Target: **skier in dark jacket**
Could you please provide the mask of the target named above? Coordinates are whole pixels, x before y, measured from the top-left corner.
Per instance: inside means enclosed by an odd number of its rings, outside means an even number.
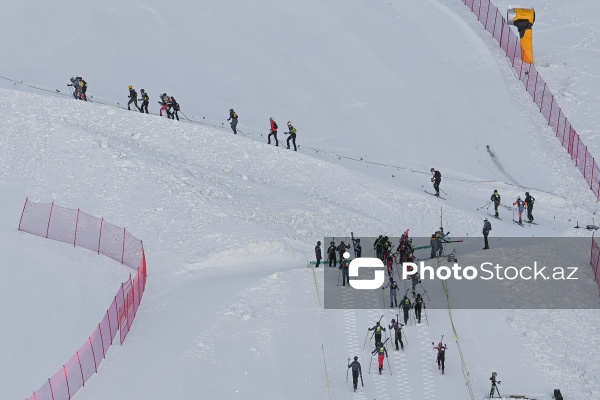
[[[340,267],[342,274],[342,282],[343,282],[342,286],[346,286],[347,282],[349,286],[349,261],[346,259],[342,259],[340,262]]]
[[[494,204],[495,216],[497,218],[499,218],[499,214],[498,209],[499,206],[501,201],[501,197],[496,189],[494,192],[491,196],[490,199]]]
[[[382,290],[387,289],[389,286],[390,290],[390,307],[396,307],[398,306],[397,299],[397,293],[398,287],[396,282],[390,277],[390,279],[387,285],[383,287],[382,286]]]
[[[130,84],[129,89],[129,93],[128,98],[130,99],[127,105],[128,106],[128,110],[131,110],[130,105],[133,103],[137,109],[139,111],[140,111],[140,107],[138,106],[137,99],[138,95],[134,88]]]
[[[341,266],[344,259],[343,255],[348,249],[350,249],[350,246],[345,244],[342,240],[336,248],[339,254],[339,258],[340,264]]]
[[[287,140],[287,149],[290,149],[290,139],[292,142],[294,147],[294,151],[297,151],[296,142],[296,136],[297,132],[296,128],[292,126],[291,121],[288,121],[287,125],[288,127],[288,132],[284,132],[285,134],[289,134],[290,135]]]
[[[420,322],[421,324],[421,316],[422,308],[424,307],[426,308],[423,298],[422,299],[421,294],[417,294],[414,305],[415,316],[419,324]]]
[[[439,190],[440,192],[439,186],[441,182],[441,173],[433,168],[430,170],[433,175],[431,179],[431,182],[433,182],[433,186],[436,192],[435,196],[439,197]]]
[[[334,269],[337,265],[336,250],[335,242],[331,240],[331,243],[327,250],[328,255],[329,267],[332,267],[332,261]]]
[[[230,108],[229,113],[229,117],[227,120],[227,121],[231,121],[230,124],[232,130],[234,134],[237,134],[237,127],[236,129],[238,122],[238,116],[234,110]]]
[[[274,136],[275,141],[275,145],[278,146],[278,142],[277,133],[278,126],[273,117],[271,117],[270,120],[270,132],[268,136],[268,144],[271,144],[271,136]]]
[[[391,325],[389,325],[389,329],[394,331],[395,333],[395,341],[396,351],[400,350],[400,349],[398,345],[399,343],[403,351],[404,347],[402,340],[402,327],[405,326],[394,319],[391,320]]]
[[[361,367],[360,363],[358,361],[358,357],[354,355],[354,361],[348,365],[348,368],[352,368],[353,386],[355,393],[357,389],[358,380],[359,376],[360,376],[362,380],[362,374]]]
[[[141,96],[142,104],[141,102],[140,112],[143,113],[149,113],[148,111],[149,97],[147,93],[146,93],[144,89],[141,89],[140,94],[141,92]]]
[[[352,239],[354,247],[355,257],[356,258],[360,258],[361,256],[362,250],[359,237],[355,239]]]
[[[447,348],[447,345],[446,345],[441,342],[437,345],[439,346],[434,346],[434,349],[437,350],[437,357],[436,361],[438,365],[438,369],[441,369],[443,375],[444,373],[445,367],[444,362],[445,364],[445,352]],[[432,341],[432,345],[434,344]]]
[[[407,295],[405,295],[402,300],[400,306],[403,312],[404,322],[406,325],[409,319],[409,310],[412,308],[412,304],[410,300]]]
[[[383,243],[383,235],[379,235],[379,237],[375,240],[374,244],[374,248],[376,253],[376,257],[380,259],[382,259]]]
[[[530,192],[526,192],[525,202],[527,210],[528,217],[528,221],[531,222],[534,220],[532,213],[533,207],[535,200],[529,193]]]
[[[385,347],[381,342],[376,343],[376,348],[373,352],[372,350],[372,355],[378,354],[378,358],[379,374],[381,374],[382,373],[384,361],[385,357],[388,357],[387,349]]]
[[[180,107],[174,97],[171,97],[170,100],[169,109],[172,110],[171,113],[170,117],[171,119],[175,119],[175,118],[179,121],[178,111],[180,110]]]
[[[379,320],[374,327],[368,328],[368,331],[374,331],[375,341],[376,343],[380,343],[381,342],[381,338],[382,332],[386,331],[385,327],[381,326]]]
[[[160,110],[159,111],[159,115],[162,116],[162,112],[166,110],[167,116],[168,118],[172,118],[169,110],[170,106],[170,97],[168,97],[166,93],[163,93],[160,97],[160,101],[158,102],[161,106]]]
[[[492,228],[491,223],[487,220],[489,219],[485,218],[482,232],[484,237],[484,248],[482,249],[486,250],[489,249],[488,240],[488,235],[490,230],[492,230]]]
[[[321,243],[322,242],[318,241],[316,246],[315,247],[315,253],[317,262],[315,268],[318,268],[320,264],[322,256],[321,249]]]

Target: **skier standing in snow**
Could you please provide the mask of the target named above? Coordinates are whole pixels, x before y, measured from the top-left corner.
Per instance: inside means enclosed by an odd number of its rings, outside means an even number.
[[[447,345],[446,345],[441,342],[437,345],[439,346],[434,346],[434,349],[438,351],[436,360],[438,367],[438,369],[441,369],[442,373],[443,375],[444,373],[445,367],[444,362],[445,364],[445,352],[447,348]],[[434,344],[432,341],[432,345]]]
[[[391,320],[391,326],[390,324],[389,329],[394,331],[395,333],[395,341],[396,351],[400,350],[398,343],[399,343],[403,351],[404,347],[402,340],[402,327],[405,326],[394,319]]]
[[[435,196],[439,197],[439,193],[440,189],[439,186],[441,182],[441,173],[433,168],[432,167],[430,171],[431,171],[433,175],[431,179],[431,182],[433,182],[433,186],[436,192]]]
[[[171,118],[170,111],[168,110],[170,103],[170,99],[165,92],[160,97],[160,101],[158,102],[161,106],[160,111],[159,109],[159,114],[162,118],[162,111],[166,111],[168,119],[169,118]]]
[[[498,209],[499,206],[501,201],[501,197],[496,189],[494,192],[491,196],[490,199],[494,204],[495,216],[495,218],[499,218],[499,214]]]
[[[317,262],[316,263],[316,267],[314,268],[318,268],[320,265],[321,260],[322,256],[321,249],[321,243],[322,242],[318,241],[316,246],[315,247],[315,253]]]
[[[285,134],[289,134],[290,135],[287,140],[287,149],[290,149],[290,139],[292,142],[294,147],[294,151],[297,151],[296,142],[296,136],[297,132],[296,128],[292,126],[291,121],[288,121],[287,125],[288,127],[288,132],[284,132]]]
[[[488,240],[489,231],[493,229],[492,228],[491,224],[486,217],[484,220],[483,230],[482,230],[484,238],[484,248],[482,249],[486,250],[489,249]]]
[[[147,93],[146,93],[144,89],[141,89],[140,94],[141,92],[141,96],[142,104],[141,102],[140,112],[143,113],[148,113],[149,97]]]
[[[352,239],[354,247],[355,257],[356,258],[360,258],[361,256],[362,250],[360,242],[360,238],[355,238],[357,239]]]
[[[388,356],[386,347],[381,342],[377,342],[376,347],[376,349],[372,351],[372,355],[378,354],[378,358],[379,374],[381,375],[385,358],[386,357]]]
[[[180,110],[180,107],[178,103],[173,96],[169,99],[171,100],[170,102],[169,109],[172,109],[171,114],[171,119],[175,119],[175,118],[179,121],[178,111]]]
[[[274,136],[275,141],[275,145],[278,146],[278,142],[277,133],[278,126],[273,117],[271,117],[270,120],[270,132],[268,136],[268,144],[271,144],[271,136]]]
[[[438,251],[438,243],[439,231],[437,231],[433,233],[430,239],[431,251],[431,258],[433,258],[437,257]]]
[[[516,206],[518,210],[519,215],[519,219],[518,223],[521,224],[522,224],[522,214],[524,210],[525,206],[525,203],[521,200],[520,196],[518,196],[516,201],[513,204],[513,206]]]
[[[139,111],[140,111],[140,107],[138,106],[137,99],[138,96],[136,91],[135,90],[131,84],[129,87],[129,93],[128,98],[130,99],[127,105],[129,111],[130,109],[131,111],[130,105],[133,103],[137,109]]]
[[[340,262],[340,267],[342,271],[342,279],[343,283],[342,286],[345,286],[347,281],[348,285],[349,285],[349,263],[347,259],[342,259]]]
[[[237,134],[237,129],[236,129],[238,122],[238,116],[234,110],[230,108],[229,113],[229,117],[227,120],[227,121],[231,121],[230,124],[232,130],[234,134]]]
[[[525,195],[526,195],[525,199],[526,209],[527,207],[528,221],[531,222],[534,220],[532,213],[533,207],[535,200],[529,193],[530,192],[526,192]]]
[[[388,284],[386,286],[382,287],[382,290],[387,289],[389,286],[390,290],[390,307],[396,307],[398,306],[397,299],[397,293],[398,287],[395,281],[390,277]]]
[[[414,305],[415,316],[419,324],[420,322],[421,324],[421,315],[422,307],[426,307],[423,299],[421,296],[421,294],[417,294],[416,299]]]
[[[402,300],[400,306],[403,310],[404,324],[408,324],[407,323],[409,319],[409,312],[412,307],[412,304],[410,300],[406,294],[405,295]]]
[[[360,376],[362,380],[362,374],[361,367],[360,363],[358,361],[358,357],[354,355],[354,361],[348,365],[348,368],[352,368],[352,374],[354,391],[356,392],[357,388],[358,380],[359,376]]]
[[[379,320],[374,327],[368,328],[368,331],[374,331],[375,341],[376,343],[380,343],[381,342],[381,338],[382,332],[386,330],[383,326],[381,326]]]
[[[344,259],[344,254],[349,248],[350,250],[350,246],[345,244],[343,241],[341,241],[337,248],[338,253],[339,251],[339,255],[340,265],[341,265]]]
[[[376,255],[377,258],[382,259],[382,254],[383,242],[383,235],[379,235],[379,237],[375,240],[374,245],[374,247]]]
[[[335,242],[331,241],[330,245],[327,250],[328,254],[329,267],[332,267],[332,261],[334,269],[337,265],[336,250]]]

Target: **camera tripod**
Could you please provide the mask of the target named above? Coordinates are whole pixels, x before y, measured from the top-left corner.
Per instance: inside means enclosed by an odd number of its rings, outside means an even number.
[[[492,384],[489,397],[490,399],[495,397],[494,396],[495,392],[498,394],[498,398],[501,398],[501,395],[497,386],[497,383],[500,384],[500,380],[496,383],[495,379],[494,381],[493,379]]]

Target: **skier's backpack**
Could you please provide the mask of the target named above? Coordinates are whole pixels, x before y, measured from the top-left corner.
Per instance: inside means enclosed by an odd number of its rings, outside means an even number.
[[[237,112],[236,114],[234,111],[232,117],[236,119],[238,118]]]
[[[435,178],[437,179],[441,179],[441,174],[440,172],[436,170],[434,174]]]
[[[559,389],[554,389],[553,399],[554,398],[556,400],[563,400],[563,397]]]

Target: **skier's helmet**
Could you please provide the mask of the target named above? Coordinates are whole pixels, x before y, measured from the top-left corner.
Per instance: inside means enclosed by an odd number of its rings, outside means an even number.
[[[316,243],[319,245],[321,245],[321,242],[319,241]]]
[[[377,323],[376,321],[376,326],[379,326],[380,325],[379,320]]]
[[[430,171],[433,172],[436,170],[433,168],[431,168]]]
[[[488,219],[486,218],[484,218],[484,221],[488,221]]]
[[[359,242],[360,242],[360,238],[357,238],[356,241]]]
[[[498,193],[498,190],[496,189],[495,188],[494,193]]]
[[[129,85],[129,89],[132,89],[134,87],[131,85]]]
[[[391,323],[394,323],[395,321],[395,319],[391,319]]]
[[[518,195],[517,200],[520,200],[520,196],[519,197]]]
[[[270,117],[270,120],[274,120],[274,118],[272,117]]]
[[[228,111],[232,112],[235,110],[231,109]]]
[[[290,120],[289,122],[288,120],[287,125],[290,126],[292,125]]]
[[[525,195],[528,196],[529,196],[529,192],[525,192]]]
[[[139,90],[142,92],[140,93],[145,93],[145,90],[143,89]]]
[[[420,293],[418,293],[416,297],[419,298],[421,297]]]
[[[334,245],[334,241],[331,241],[331,244]]]
[[[354,361],[357,361],[358,359],[358,357],[356,356],[354,356]]]

